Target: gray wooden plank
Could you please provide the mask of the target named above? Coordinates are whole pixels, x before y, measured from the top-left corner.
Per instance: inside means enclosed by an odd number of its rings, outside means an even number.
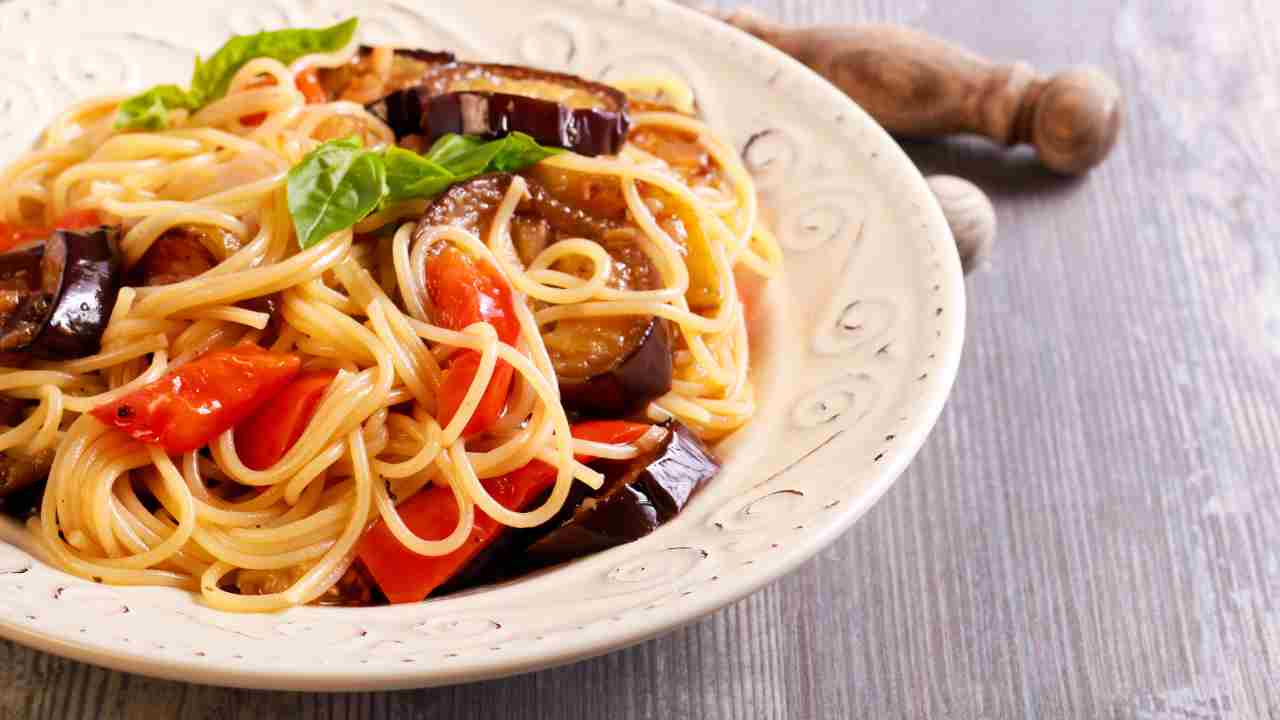
[[[1280,223],[1280,139],[1273,120],[1280,109],[1280,7],[1270,0],[1040,0],[1029,4],[984,0],[760,0],[753,5],[789,22],[905,20],[1003,59],[1024,58],[1047,70],[1087,60],[1112,71],[1130,97],[1128,124],[1115,156],[1085,181],[1062,180],[1041,172],[1024,153],[1001,153],[973,140],[907,146],[922,168],[971,176],[994,196],[1002,228],[993,267],[972,280],[968,348],[955,394],[930,442],[896,488],[838,543],[789,577],[689,628],[609,656],[538,674],[453,688],[395,693],[339,695],[249,692],[198,687],[111,673],[0,642],[0,718],[375,718],[674,717],[727,718],[1094,718],[1139,719],[1280,717],[1280,488],[1277,484],[1280,429],[1280,250],[1272,238]]]

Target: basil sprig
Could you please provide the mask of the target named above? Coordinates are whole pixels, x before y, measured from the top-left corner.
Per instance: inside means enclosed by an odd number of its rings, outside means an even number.
[[[290,64],[307,55],[336,52],[352,41],[359,19],[352,18],[328,28],[316,29],[293,29],[262,32],[252,35],[233,37],[206,61],[197,57],[190,88],[185,89],[176,85],[160,85],[125,100],[118,109],[115,125],[117,129],[159,130],[167,126],[169,113],[178,109],[196,110],[225,95],[235,74],[251,60],[263,57],[273,58],[285,64]]]
[[[543,147],[526,134],[512,133],[500,139],[488,141],[479,138],[450,134],[438,139],[425,155],[395,146],[380,150],[364,149],[355,137],[327,142],[308,154],[288,174],[287,187],[288,204],[300,246],[305,249],[334,233],[353,226],[381,207],[406,200],[431,198],[455,184],[489,172],[516,172],[564,150],[559,148]]]

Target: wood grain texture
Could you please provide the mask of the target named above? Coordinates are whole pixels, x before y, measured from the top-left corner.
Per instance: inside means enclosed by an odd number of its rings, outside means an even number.
[[[1024,59],[1047,71],[1088,61],[1113,73],[1128,97],[1128,124],[1110,161],[1081,181],[1053,177],[1024,154],[1002,154],[975,140],[907,146],[924,170],[969,176],[993,195],[1002,236],[989,270],[970,279],[970,335],[959,383],[936,432],[896,488],[835,545],[789,577],[689,628],[628,650],[565,668],[501,681],[419,692],[342,695],[267,693],[203,688],[112,673],[0,642],[0,718],[312,718],[358,720],[428,717],[495,720],[510,718],[835,718],[1225,720],[1280,717],[1280,317],[1280,136],[1275,127],[1280,104],[1280,5],[1272,0],[816,0],[759,0],[754,7],[790,22],[904,20],[1004,61]]]

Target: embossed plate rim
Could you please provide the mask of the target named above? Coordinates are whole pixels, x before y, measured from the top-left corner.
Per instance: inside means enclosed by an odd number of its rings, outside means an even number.
[[[893,252],[909,255],[917,267],[902,271],[914,278],[928,276],[933,289],[913,288],[917,317],[903,319],[922,335],[937,338],[898,361],[911,375],[894,378],[891,409],[903,421],[873,458],[851,458],[849,493],[819,508],[801,489],[805,478],[840,465],[820,452],[844,430],[838,430],[764,481],[735,489],[736,513],[748,521],[757,503],[773,497],[796,503],[808,514],[792,529],[790,519],[764,530],[777,534],[772,548],[739,549],[737,535],[716,535],[703,520],[730,518],[707,498],[696,499],[688,514],[645,540],[495,591],[454,596],[422,605],[354,610],[305,608],[279,616],[228,616],[203,608],[191,596],[161,589],[131,589],[117,593],[65,576],[51,587],[55,598],[70,589],[84,602],[105,599],[124,621],[113,627],[140,628],[138,638],[111,643],[89,616],[79,633],[67,627],[42,627],[41,602],[16,580],[51,573],[12,574],[0,587],[2,593],[27,593],[13,600],[14,607],[30,607],[30,619],[0,615],[0,635],[43,650],[112,668],[190,682],[273,689],[344,690],[419,687],[485,679],[559,665],[622,648],[682,626],[743,597],[788,572],[835,540],[890,487],[914,456],[938,418],[958,370],[964,331],[965,300],[959,262],[942,215],[921,177],[897,144],[852,102],[799,63],[747,35],[666,0],[577,0],[540,16],[570,36],[624,18],[660,24],[674,35],[701,38],[684,56],[709,64],[754,61],[752,74],[786,79],[785,97],[814,104],[827,120],[805,117],[799,124],[816,132],[819,125],[844,123],[844,136],[857,136],[859,162],[880,163],[867,173],[905,193],[893,225],[919,227],[911,238],[895,237],[890,241],[917,244]],[[564,580],[590,578],[603,589],[599,597],[582,597],[583,626],[567,621],[546,627],[516,613],[514,627],[504,628],[493,598],[529,597]],[[312,664],[283,666],[284,657],[229,654],[222,633],[206,649],[198,638],[212,630],[241,635],[263,645],[296,643],[303,648],[347,648],[352,657],[336,662],[320,653]],[[146,625],[147,611],[159,609],[181,618],[196,640],[158,638]],[[647,566],[673,552],[691,563],[646,581]],[[744,432],[744,444],[760,440],[783,419],[770,417]],[[37,8],[42,0],[19,0],[0,10],[0,28],[22,8]],[[356,636],[329,640],[306,634],[318,630],[352,631]],[[714,538],[705,547],[680,545],[680,538]],[[860,231],[844,250],[852,257],[861,251]],[[0,543],[9,560],[22,561],[22,553]],[[607,587],[598,571],[605,570],[619,588]],[[152,0],[133,0],[128,5],[139,12]],[[715,558],[702,568],[710,547],[718,542]],[[743,94],[745,90],[713,88],[722,95]],[[823,181],[845,177],[837,166]],[[781,482],[803,460],[797,478]],[[406,0],[393,7],[427,4]],[[877,211],[862,213],[864,226]],[[561,600],[558,611],[575,609]],[[613,610],[597,612],[591,602]]]

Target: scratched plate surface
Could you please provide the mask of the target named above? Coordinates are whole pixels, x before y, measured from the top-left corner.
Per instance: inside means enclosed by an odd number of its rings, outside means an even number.
[[[762,290],[752,303],[753,369],[761,400],[758,420],[721,446],[726,469],[676,520],[648,538],[529,579],[417,605],[362,609],[301,608],[273,615],[234,615],[211,610],[187,594],[164,589],[104,587],[71,577],[46,566],[18,528],[6,525],[0,545],[0,634],[46,650],[111,667],[198,682],[274,688],[335,689],[423,686],[492,677],[554,665],[619,648],[689,622],[762,586],[820,550],[865,511],[905,468],[933,425],[954,380],[962,343],[965,308],[961,275],[949,233],[919,174],[887,135],[844,97],[789,58],[684,9],[648,0],[528,2],[521,13],[504,12],[496,0],[466,4],[287,0],[177,3],[130,1],[108,9],[87,0],[42,1],[0,5],[0,134],[0,161],[12,160],[59,109],[81,98],[186,79],[194,53],[215,49],[228,35],[291,25],[317,25],[351,13],[362,17],[366,41],[454,49],[466,57],[540,65],[604,79],[655,71],[676,73],[692,84],[706,118],[726,132],[758,179],[767,216],[786,252],[787,276]]]

